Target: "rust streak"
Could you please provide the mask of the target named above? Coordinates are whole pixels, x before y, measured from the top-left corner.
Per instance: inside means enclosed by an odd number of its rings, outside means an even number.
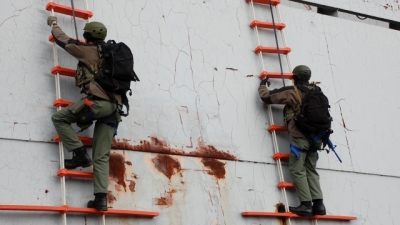
[[[167,155],[157,155],[156,157],[152,159],[152,161],[157,169],[159,171],[164,174],[167,178],[171,179],[172,176],[177,173],[181,173],[181,166],[179,162],[175,159]]]
[[[134,181],[130,181],[129,188],[131,192],[135,192],[135,187],[136,183]]]
[[[219,161],[215,159],[205,158],[204,157],[201,161],[208,169],[209,167],[208,173],[209,175],[213,175],[216,179],[224,179],[225,177],[226,172],[225,169],[225,163]]]
[[[116,153],[114,153],[114,152],[110,154],[109,165],[109,176],[114,179],[116,179],[118,185],[120,185],[125,188],[124,189],[126,192],[125,173],[125,160],[124,155]]]
[[[206,144],[200,138],[198,141],[198,146],[195,151],[187,152],[183,150],[170,147],[166,142],[159,139],[155,137],[150,137],[150,141],[144,140],[140,141],[140,145],[131,145],[128,141],[130,140],[123,139],[122,141],[118,139],[114,139],[111,148],[114,149],[128,150],[154,153],[175,155],[188,156],[198,157],[205,158],[210,158],[228,160],[237,160],[236,156],[229,153],[229,151],[226,152],[217,150],[214,146]]]
[[[173,197],[172,195],[177,192],[175,189],[173,189],[168,192],[164,194],[163,195],[163,196],[159,198],[155,198],[155,205],[166,206],[168,207],[172,205],[173,203]]]
[[[113,194],[112,191],[108,191],[107,197],[107,201],[109,204],[113,204],[117,199],[116,198]]]

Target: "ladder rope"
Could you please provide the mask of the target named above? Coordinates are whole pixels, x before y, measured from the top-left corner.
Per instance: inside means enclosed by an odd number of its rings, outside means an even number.
[[[64,177],[60,177],[61,189],[61,194],[62,204],[66,206],[66,196],[65,181],[65,177],[63,176]],[[60,77],[59,73],[55,73],[55,78],[56,99],[61,99],[60,82]],[[64,164],[63,145],[61,141],[59,143],[59,149],[60,169],[64,168]],[[58,66],[59,65],[58,60],[57,47],[55,42],[53,42],[53,62],[54,66]],[[62,223],[63,225],[67,225],[67,220],[65,212],[63,215],[62,213]],[[52,10],[51,8],[50,14],[51,16],[55,16],[53,8]],[[61,107],[57,107],[57,111],[61,110]],[[50,3],[54,1],[50,0]]]
[[[74,4],[73,0],[71,0],[71,5],[72,13],[74,24],[76,37],[76,41],[79,41],[78,36],[76,21],[75,11],[74,8]]]
[[[272,5],[270,0],[269,3],[271,14],[273,26],[274,34],[276,43],[277,51],[280,67],[282,79],[283,86],[285,87],[285,83],[284,79],[283,70],[282,64],[280,51],[279,47],[279,43],[277,37],[276,26],[274,16]]]
[[[273,142],[274,152],[277,153],[279,152],[279,147],[277,141],[276,133],[274,130],[272,133],[272,138]],[[277,162],[279,181],[284,181],[282,166],[280,158]],[[285,206],[285,210],[288,211],[288,201],[287,197],[286,190],[287,189],[283,188],[281,190],[284,197]],[[282,77],[283,79],[283,72],[279,49],[276,32],[275,29],[275,24],[274,22],[275,39],[277,43],[279,59],[280,64],[281,68]],[[254,30],[257,41],[258,46],[262,45],[261,44],[258,29],[257,25],[256,27],[255,25]],[[263,58],[261,52],[259,52],[260,66],[262,71],[265,71],[265,67]],[[268,109],[270,124],[274,124],[274,121],[271,107],[269,104]],[[251,0],[250,3],[252,11],[253,16],[253,20],[256,20],[256,18],[253,0]],[[291,222],[289,217],[287,220],[289,225],[291,225]],[[271,9],[271,14],[272,12],[272,7]]]

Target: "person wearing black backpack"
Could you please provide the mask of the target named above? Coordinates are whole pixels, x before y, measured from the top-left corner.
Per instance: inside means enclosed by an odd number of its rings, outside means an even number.
[[[99,211],[108,211],[107,200],[109,169],[109,163],[111,144],[119,123],[121,119],[118,108],[122,105],[121,100],[121,95],[115,93],[111,93],[113,99],[110,98],[110,92],[105,91],[94,79],[93,71],[98,71],[101,64],[101,59],[97,44],[102,44],[107,34],[107,29],[101,22],[92,22],[85,24],[83,37],[84,36],[86,44],[67,36],[57,24],[57,18],[51,15],[47,20],[47,24],[52,27],[52,34],[56,43],[79,61],[75,78],[75,83],[80,89],[80,93],[85,94],[86,97],[55,113],[52,117],[52,121],[64,145],[69,152],[73,152],[73,159],[65,159],[64,164],[66,169],[74,169],[78,167],[88,167],[93,164],[93,182],[95,199],[88,202],[86,207],[95,208]],[[94,129],[93,139],[92,154],[93,162],[87,153],[86,148],[80,140],[70,124],[75,123],[84,130],[92,124],[92,121],[96,121]]]
[[[323,201],[323,194],[320,185],[318,172],[316,170],[316,165],[318,158],[318,154],[317,150],[321,148],[322,141],[321,139],[316,142],[310,141],[310,137],[314,137],[315,133],[311,133],[299,128],[296,120],[301,113],[303,104],[306,99],[306,93],[302,90],[312,90],[319,87],[314,84],[309,83],[311,76],[311,70],[306,65],[298,65],[293,70],[293,77],[295,85],[269,91],[266,85],[270,82],[266,79],[262,80],[258,90],[261,100],[267,104],[286,104],[284,110],[284,123],[290,135],[290,143],[289,170],[295,185],[297,194],[301,203],[298,207],[289,206],[289,211],[302,216],[325,215],[326,211]]]

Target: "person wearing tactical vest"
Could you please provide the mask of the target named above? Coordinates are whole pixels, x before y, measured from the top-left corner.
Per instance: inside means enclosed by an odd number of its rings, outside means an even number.
[[[315,135],[313,134],[303,134],[296,125],[294,120],[295,116],[299,114],[301,107],[301,102],[305,97],[305,93],[295,86],[303,85],[310,89],[314,88],[315,83],[310,84],[311,72],[310,68],[304,65],[299,65],[293,69],[294,86],[287,86],[279,89],[269,90],[266,85],[269,79],[262,80],[258,90],[261,100],[267,104],[286,104],[284,110],[284,124],[288,131],[290,136],[289,170],[295,185],[297,194],[301,203],[298,207],[289,206],[289,211],[302,216],[325,215],[326,211],[323,201],[323,194],[320,186],[319,175],[316,170],[316,165],[318,158],[318,153],[315,149],[315,146],[311,147],[306,135]],[[315,144],[321,146],[321,140]]]
[[[98,71],[101,64],[101,57],[96,43],[103,42],[107,34],[107,29],[101,22],[90,22],[85,25],[83,34],[86,44],[67,36],[57,24],[57,18],[51,15],[47,20],[47,24],[52,27],[52,34],[56,43],[79,61],[75,78],[75,83],[79,88],[81,93],[86,95],[86,97],[55,113],[52,117],[52,121],[59,136],[63,144],[69,152],[73,152],[73,159],[65,159],[64,163],[66,169],[74,169],[78,167],[90,167],[93,163],[93,182],[95,199],[88,202],[86,207],[95,208],[99,211],[107,211],[107,200],[109,169],[109,163],[111,144],[121,118],[117,110],[121,102],[121,96],[114,93],[115,98],[118,102],[118,104],[111,100],[110,98],[98,83],[94,81],[94,75],[90,71]],[[75,123],[84,130],[92,124],[92,121],[96,121],[94,129],[93,139],[92,154],[93,161],[89,156],[85,147],[70,124]]]

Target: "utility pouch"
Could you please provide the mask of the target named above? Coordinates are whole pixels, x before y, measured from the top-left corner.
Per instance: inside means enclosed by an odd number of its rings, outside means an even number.
[[[72,114],[77,115],[85,106],[84,99],[82,99],[70,105],[68,108],[70,110]]]

